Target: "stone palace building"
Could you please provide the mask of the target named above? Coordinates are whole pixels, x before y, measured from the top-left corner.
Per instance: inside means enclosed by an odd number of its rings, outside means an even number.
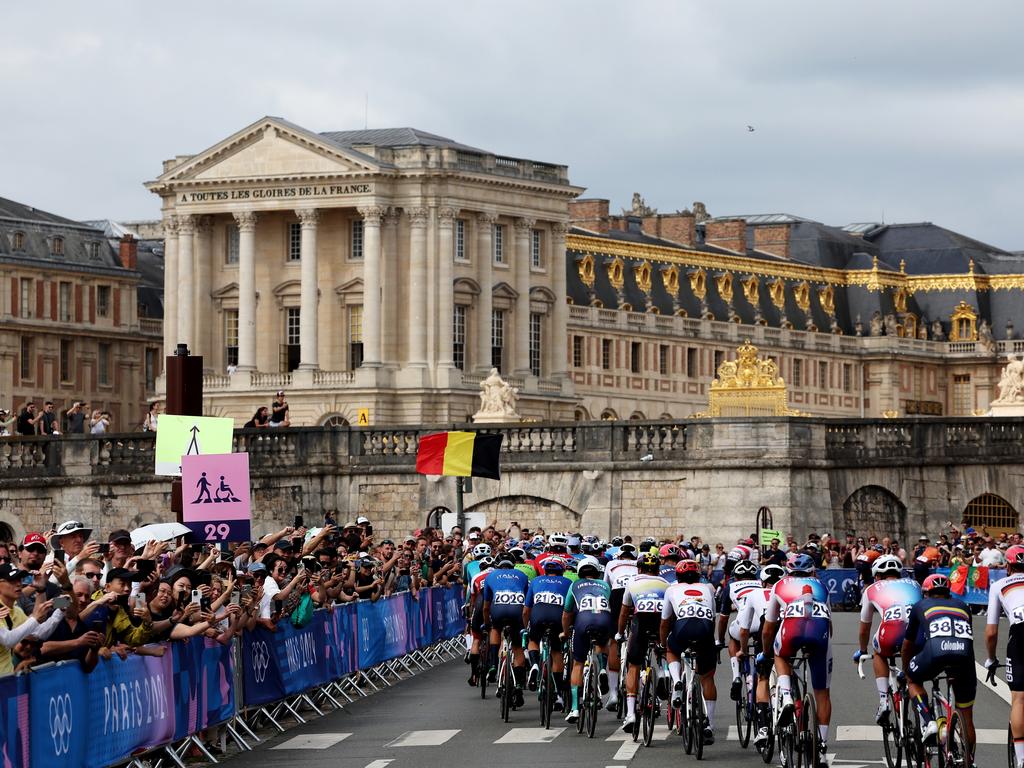
[[[716,368],[747,339],[778,364],[793,409],[820,416],[970,415],[986,411],[1007,352],[1024,350],[1013,323],[1024,323],[1024,258],[931,224],[828,226],[787,214],[712,218],[702,206],[661,215],[636,195],[631,210],[612,215],[607,199],[582,199],[565,166],[501,156],[412,128],[317,133],[269,116],[197,154],[175,157],[147,187],[161,198],[165,244],[164,348],[169,355],[180,341],[205,358],[207,411],[244,421],[286,389],[293,422],[305,425],[355,423],[359,409],[368,409],[372,425],[465,421],[478,407],[479,380],[494,366],[519,390],[521,414],[532,420],[683,418],[705,409]],[[759,415],[755,403],[734,415]]]

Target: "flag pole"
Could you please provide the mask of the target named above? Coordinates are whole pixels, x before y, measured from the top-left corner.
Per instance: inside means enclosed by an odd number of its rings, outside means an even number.
[[[464,478],[461,476],[456,476],[456,524],[465,536],[463,495],[464,493]]]

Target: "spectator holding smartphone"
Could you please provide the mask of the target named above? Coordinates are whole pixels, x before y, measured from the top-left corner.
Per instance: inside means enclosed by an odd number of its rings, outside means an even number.
[[[85,430],[85,409],[88,403],[76,401],[66,413],[69,434],[84,434]]]
[[[45,594],[38,594],[31,616],[27,616],[17,604],[17,600],[21,592],[21,583],[27,573],[11,563],[0,564],[0,675],[13,673],[14,669],[12,650],[16,645],[30,635],[42,640],[49,638],[59,622],[63,619],[63,611],[59,610],[51,612],[53,608],[53,602],[45,599]],[[38,578],[45,579],[45,572],[41,572]]]
[[[275,399],[272,404],[268,426],[272,428],[286,427],[290,427],[289,410],[289,406],[286,399],[284,391],[278,391]]]

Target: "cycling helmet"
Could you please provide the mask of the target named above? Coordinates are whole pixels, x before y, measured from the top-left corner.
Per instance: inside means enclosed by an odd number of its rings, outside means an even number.
[[[591,556],[584,556],[577,564],[577,572],[581,578],[599,578],[603,571],[603,568],[597,559]],[[586,576],[584,572],[592,573],[592,576]]]
[[[727,561],[737,562],[743,560],[750,560],[751,548],[743,545],[738,545],[730,549],[727,555]]]
[[[583,537],[583,541],[595,546],[599,543],[599,537],[591,534],[592,535],[587,535]]]
[[[1005,557],[1008,565],[1024,565],[1024,545],[1016,544],[1009,547],[1005,553]]]
[[[922,584],[922,592],[929,593],[933,591],[943,591],[948,594],[950,591],[950,583],[948,578],[940,573],[928,575]]]
[[[873,563],[871,569],[872,575],[876,577],[892,574],[900,575],[902,568],[902,563],[895,555],[884,555],[877,558]]]
[[[474,559],[477,560],[490,556],[492,552],[490,545],[482,543],[475,546],[472,551]]]
[[[494,564],[494,559],[489,556],[481,558],[480,563],[480,570],[483,571],[491,568]]]
[[[785,576],[785,570],[782,566],[775,564],[770,564],[763,567],[760,572],[760,577],[763,584],[768,585],[774,584],[780,580]]]
[[[638,561],[638,569],[641,573],[658,574],[660,569],[659,557],[649,552],[642,555]]]
[[[637,551],[636,546],[630,543],[624,543],[620,548],[618,554],[618,559],[635,559]]]
[[[512,568],[515,564],[515,560],[507,553],[501,553],[495,560],[495,566],[498,568]]]
[[[757,566],[749,560],[740,560],[734,567],[732,573],[733,576],[739,579],[750,578],[755,578],[758,572]]]
[[[510,557],[514,558],[515,562],[520,563],[525,560],[526,553],[524,549],[520,546],[516,546],[509,549],[507,553]]]
[[[695,560],[689,559],[679,561],[675,568],[677,579],[679,581],[693,583],[700,579],[700,569],[699,565]]]
[[[647,550],[657,547],[657,540],[653,537],[646,537],[641,541],[640,548],[642,550]]]
[[[681,558],[681,553],[679,547],[673,544],[666,544],[659,549],[659,556],[663,559],[675,558],[677,560]]]
[[[598,550],[597,546],[593,542],[584,540],[581,544],[580,547],[582,553],[589,555],[595,554]]]
[[[814,560],[810,555],[803,553],[791,553],[787,559],[787,571],[791,574],[809,574],[813,572],[816,566]]]
[[[567,546],[571,549],[575,549],[580,547],[581,541],[580,537],[576,535],[571,535],[567,537]]]
[[[548,541],[547,550],[551,552],[557,552],[566,553],[568,549],[567,545],[568,539],[563,533],[554,533],[549,536]]]
[[[616,547],[621,547],[624,542],[623,536],[616,536],[611,539],[611,546]]]
[[[562,559],[555,557],[550,557],[545,560],[542,567],[545,574],[560,575],[565,572],[565,563]]]

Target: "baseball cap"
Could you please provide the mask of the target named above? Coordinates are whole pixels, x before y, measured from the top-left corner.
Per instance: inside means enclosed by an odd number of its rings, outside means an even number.
[[[276,395],[283,395],[286,393],[282,390],[280,390],[276,392]]]
[[[85,526],[81,522],[73,520],[68,520],[61,524],[57,529],[54,535],[59,536],[77,532],[82,532],[87,538],[92,534],[92,529]]]
[[[22,544],[23,549],[33,545],[37,545],[42,546],[45,550],[47,543],[46,538],[41,533],[35,532],[28,532],[24,538]]]
[[[255,562],[250,564],[247,569],[249,574],[256,574],[261,573],[266,574],[267,570],[266,566],[261,562]]]
[[[6,563],[0,566],[0,580],[9,581],[21,580],[28,575],[27,571],[21,569],[14,565],[9,563]]]
[[[356,524],[359,525],[370,523],[370,521],[367,517],[363,516],[359,516],[356,520]]]
[[[111,568],[106,575],[105,583],[108,584],[115,579],[122,579],[129,582],[138,581],[140,580],[140,576],[138,572],[130,570],[126,568]]]
[[[381,543],[382,547],[384,545],[389,545],[394,546],[394,541],[391,539],[384,539]]]
[[[469,533],[467,538],[471,541],[475,541],[480,539],[480,535],[478,532],[474,531],[474,532]]]
[[[125,529],[118,529],[111,532],[108,537],[108,543],[126,540],[130,542],[131,540],[131,534]]]
[[[291,539],[287,538],[281,538],[273,545],[275,549],[290,550],[294,547],[293,546]]]

